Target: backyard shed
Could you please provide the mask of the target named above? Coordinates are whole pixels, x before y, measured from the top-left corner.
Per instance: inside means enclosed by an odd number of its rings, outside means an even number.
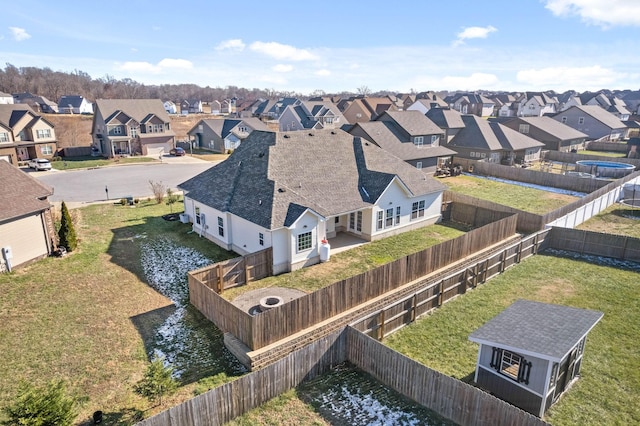
[[[478,386],[489,391],[496,396],[541,418],[545,412],[573,382],[579,375],[587,335],[603,316],[602,312],[571,307],[524,300],[518,300],[470,335],[469,340],[480,344],[474,381]]]

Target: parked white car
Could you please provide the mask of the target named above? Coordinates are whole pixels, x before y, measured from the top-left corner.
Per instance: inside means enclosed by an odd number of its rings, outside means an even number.
[[[51,170],[52,167],[50,162],[48,159],[40,158],[34,158],[36,159],[31,159],[28,164],[29,168],[39,171],[42,170]]]

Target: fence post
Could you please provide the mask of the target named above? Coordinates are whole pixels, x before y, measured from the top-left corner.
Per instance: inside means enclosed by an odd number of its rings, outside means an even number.
[[[218,264],[217,273],[217,290],[218,294],[222,294],[224,286],[223,283],[223,269],[222,264]]]
[[[250,268],[246,257],[243,257],[244,268],[245,276],[245,285],[248,285],[250,281]]]
[[[378,340],[381,342],[384,337],[384,335],[385,313],[384,308],[380,311],[380,318],[378,332]]]
[[[414,293],[412,300],[412,307],[411,322],[414,322],[416,319],[417,313],[416,315],[417,305],[417,293]]]
[[[444,280],[441,280],[439,284],[438,304],[438,307],[443,305],[443,296],[444,284]],[[465,284],[466,286],[466,281]]]
[[[520,241],[517,247],[516,259],[516,263],[520,263],[521,259],[522,251],[522,241]]]

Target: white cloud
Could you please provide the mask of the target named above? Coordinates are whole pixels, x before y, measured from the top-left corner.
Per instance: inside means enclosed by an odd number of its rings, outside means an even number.
[[[314,72],[315,75],[320,76],[327,76],[331,75],[331,71],[330,71],[326,69],[322,69]]]
[[[498,31],[495,27],[490,25],[486,27],[467,27],[457,34],[457,38],[454,42],[454,45],[464,44],[464,40],[468,39],[481,38],[487,38],[490,33]]]
[[[252,50],[280,60],[304,61],[309,60],[316,60],[317,56],[305,49],[299,49],[295,47],[274,42],[254,42],[248,47]]]
[[[17,27],[9,27],[10,32],[11,31],[13,38],[17,41],[22,41],[31,38],[31,35],[27,33],[25,29]]]
[[[223,41],[218,44],[215,48],[215,50],[224,50],[243,51],[246,45],[245,44],[241,39],[232,39],[224,41]]]
[[[605,27],[620,25],[623,26],[640,26],[640,2],[637,0],[546,0],[545,7],[551,11],[554,15],[563,17],[572,16],[578,16],[585,22]]]
[[[185,69],[189,69],[193,68],[193,64],[189,61],[184,59],[176,59],[166,58],[161,60],[158,64],[158,68],[172,68]]]
[[[139,62],[132,61],[123,63],[124,64],[118,66],[118,70],[135,73],[158,74],[168,69],[190,69],[194,66],[190,61],[182,59],[174,59],[166,58],[154,65],[148,62],[139,61]]]
[[[272,67],[272,69],[273,71],[278,72],[289,72],[293,70],[293,66],[292,65],[284,64],[279,64]]]
[[[597,65],[596,66],[580,67],[550,67],[538,69],[528,69],[517,72],[517,81],[532,86],[554,88],[558,87],[563,88],[572,88],[576,87],[585,88],[589,90],[597,90],[605,88],[611,88],[620,79],[624,78],[625,75]]]

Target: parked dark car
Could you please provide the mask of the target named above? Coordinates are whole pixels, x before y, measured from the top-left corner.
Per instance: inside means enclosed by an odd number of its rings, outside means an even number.
[[[184,156],[186,153],[184,149],[180,147],[177,147],[170,150],[170,155],[175,156]]]

